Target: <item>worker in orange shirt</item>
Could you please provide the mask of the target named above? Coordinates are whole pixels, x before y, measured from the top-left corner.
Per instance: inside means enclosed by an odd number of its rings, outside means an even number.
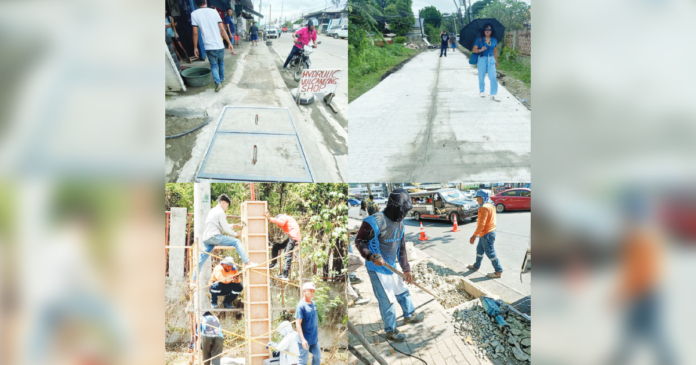
[[[482,190],[478,190],[475,195],[479,205],[477,225],[476,230],[470,239],[470,243],[473,244],[477,236],[480,238],[476,249],[477,253],[476,262],[472,265],[468,265],[468,268],[473,271],[477,271],[480,267],[482,262],[484,252],[490,260],[496,272],[490,273],[486,277],[493,278],[501,278],[503,270],[496,255],[494,244],[496,236],[496,209],[488,193]]]
[[[278,214],[275,218],[271,218],[269,212],[265,212],[265,216],[270,222],[275,224],[283,230],[289,237],[281,243],[274,243],[272,247],[272,257],[274,258],[269,267],[271,270],[277,266],[277,257],[282,249],[285,254],[284,263],[279,279],[285,281],[289,280],[289,271],[291,266],[293,253],[292,252],[297,244],[301,243],[301,235],[299,226],[296,220],[292,217],[285,214]]]
[[[209,289],[211,296],[211,300],[212,308],[217,309],[218,307],[218,296],[223,296],[225,297],[223,301],[224,308],[232,308],[231,304],[243,290],[243,286],[240,282],[240,277],[232,257],[227,257],[214,268],[209,284],[212,284]]]

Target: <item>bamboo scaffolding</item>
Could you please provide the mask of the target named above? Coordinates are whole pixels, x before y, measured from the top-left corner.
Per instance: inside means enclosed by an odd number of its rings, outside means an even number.
[[[234,336],[240,338],[258,343],[283,352],[287,354],[292,356],[299,357],[299,354],[294,354],[277,348],[269,345],[266,343],[264,343],[255,339],[251,339],[245,336],[233,333],[233,332],[228,331],[221,328],[206,324],[206,326],[208,326],[212,328],[216,328],[223,332]]]
[[[232,351],[238,349],[238,348],[246,345],[252,341],[260,338],[269,337],[271,333],[275,332],[281,328],[275,329],[256,337],[249,340],[244,343],[233,348],[222,352],[214,357],[205,360],[208,361],[214,359]],[[291,326],[297,322],[297,320],[290,322]]]

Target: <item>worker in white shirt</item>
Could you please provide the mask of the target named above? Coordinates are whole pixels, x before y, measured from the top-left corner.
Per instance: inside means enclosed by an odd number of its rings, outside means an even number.
[[[232,228],[240,228],[243,226],[237,224],[231,225],[227,222],[227,218],[226,211],[229,207],[231,201],[227,195],[223,194],[218,197],[218,203],[208,214],[205,225],[205,229],[203,237],[203,245],[198,266],[198,271],[194,272],[194,276],[193,280],[195,285],[199,273],[203,265],[209,256],[208,253],[212,252],[215,246],[233,246],[237,251],[246,269],[258,266],[257,263],[250,262],[240,240],[236,238],[237,234]],[[223,235],[224,231],[229,236]]]
[[[264,360],[263,365],[295,365],[299,364],[299,357],[290,355],[288,353],[299,355],[300,352],[299,347],[301,342],[298,334],[292,327],[291,323],[287,321],[280,322],[277,332],[281,334],[283,338],[279,344],[270,341],[267,345],[280,352],[278,357],[276,357]]]

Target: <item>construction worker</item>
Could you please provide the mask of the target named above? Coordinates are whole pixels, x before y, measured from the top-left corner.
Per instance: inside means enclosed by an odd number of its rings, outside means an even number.
[[[396,268],[397,257],[407,283],[413,283],[405,245],[403,220],[412,206],[408,192],[403,189],[398,189],[390,194],[385,210],[371,216],[364,220],[355,241],[356,247],[363,258],[367,260],[366,265],[375,296],[378,301],[385,332],[389,340],[400,342],[405,340],[406,336],[397,329],[395,303],[398,302],[402,309],[404,317],[404,324],[417,323],[424,321],[424,313],[415,314],[415,309],[408,289],[400,277],[384,266],[384,262]]]
[[[207,310],[201,318],[200,327],[202,356],[204,365],[210,365],[211,361],[209,359],[222,353],[224,339],[222,331],[220,329],[220,323],[217,317]],[[221,361],[221,357],[217,357],[212,360],[212,365],[220,365]]]
[[[488,278],[501,278],[503,270],[496,255],[494,244],[496,236],[496,210],[493,202],[486,191],[482,190],[478,190],[475,195],[479,205],[477,224],[477,228],[470,239],[470,244],[474,243],[476,237],[480,238],[476,249],[477,255],[475,264],[467,266],[471,271],[476,271],[480,268],[484,253],[488,256],[496,272],[487,274]]]
[[[211,296],[211,300],[212,308],[217,309],[218,307],[218,296],[221,295],[226,297],[223,301],[224,308],[228,309],[232,308],[231,304],[243,290],[243,286],[240,282],[240,276],[239,276],[233,260],[231,257],[226,257],[220,264],[216,266],[211,277],[209,284],[212,284],[209,289]]]
[[[296,326],[301,343],[299,364],[304,365],[308,365],[309,352],[313,354],[312,365],[321,365],[321,350],[318,341],[318,318],[316,306],[313,300],[315,295],[316,286],[311,282],[303,283],[303,297],[297,305],[295,317],[297,319]]]
[[[269,212],[265,212],[265,216],[271,223],[275,224],[283,230],[288,236],[288,238],[282,242],[273,244],[272,249],[272,257],[274,258],[269,267],[270,270],[277,266],[277,257],[281,250],[285,253],[283,269],[278,277],[281,280],[285,281],[289,280],[289,271],[291,267],[293,254],[292,252],[297,244],[301,243],[301,235],[299,226],[296,220],[292,217],[285,214],[278,214],[275,218],[271,218]]]
[[[287,353],[296,354],[300,354],[300,344],[301,340],[298,333],[292,329],[291,323],[287,321],[284,321],[279,324],[278,332],[284,337],[278,345],[274,342],[269,342],[268,345],[276,350],[280,351],[280,356],[264,360],[263,365],[295,365],[299,364],[299,357],[290,355]]]
[[[198,270],[194,272],[193,283],[194,287],[197,277],[203,265],[208,258],[211,251],[217,246],[231,246],[235,248],[247,269],[258,266],[256,263],[250,262],[240,240],[236,238],[237,234],[232,228],[241,228],[242,225],[233,224],[233,225],[228,224],[226,212],[232,202],[227,195],[223,194],[218,197],[218,204],[208,213],[205,224],[205,230],[203,236],[203,246],[198,265]],[[222,235],[223,232],[227,233],[229,236]]]

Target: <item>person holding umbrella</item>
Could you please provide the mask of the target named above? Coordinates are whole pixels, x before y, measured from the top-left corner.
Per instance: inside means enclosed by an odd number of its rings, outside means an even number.
[[[490,81],[490,95],[492,100],[497,101],[501,101],[497,96],[498,83],[497,82],[498,52],[497,47],[498,41],[495,36],[495,29],[491,23],[486,23],[483,28],[479,38],[475,41],[472,52],[478,55],[478,61],[477,66],[478,70],[479,82],[480,96],[485,98],[485,78],[487,73]]]

